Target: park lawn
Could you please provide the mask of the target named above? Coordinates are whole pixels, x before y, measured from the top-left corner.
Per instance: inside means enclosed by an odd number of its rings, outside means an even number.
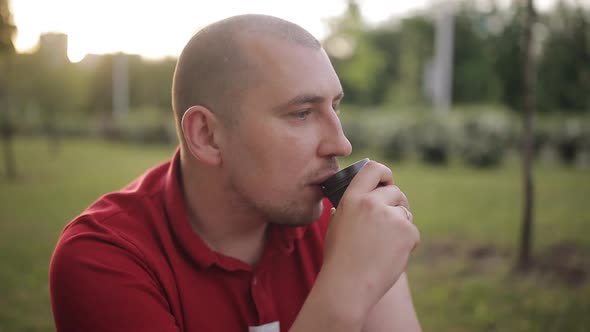
[[[590,235],[589,231],[590,217],[590,173],[588,169],[568,168],[555,164],[539,164],[535,170],[537,201],[535,210],[534,255],[537,263],[531,273],[524,275],[512,273],[519,233],[522,197],[519,164],[513,159],[498,168],[489,170],[474,170],[455,163],[448,167],[431,167],[411,161],[391,164],[397,183],[409,197],[414,215],[422,235],[422,244],[415,252],[408,268],[416,308],[425,331],[590,331]],[[3,265],[0,271],[0,331],[53,331],[47,284],[48,262],[60,231],[66,223],[103,193],[118,189],[150,167],[172,156],[175,147],[129,145],[83,140],[64,142],[58,155],[51,157],[44,141],[36,139],[18,139],[16,146],[19,177],[15,183],[0,179],[0,255]],[[356,155],[342,161],[345,165],[364,156]]]

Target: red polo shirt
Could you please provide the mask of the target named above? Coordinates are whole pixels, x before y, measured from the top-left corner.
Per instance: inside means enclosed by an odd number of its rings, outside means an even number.
[[[323,243],[329,217],[330,203],[326,200],[323,214],[317,222],[306,227],[269,226],[269,239],[259,262],[254,269],[244,262],[209,249],[193,230],[189,224],[179,184],[179,155],[177,151],[172,161],[153,168],[120,191],[103,196],[65,227],[51,260],[49,278],[52,308],[57,331],[195,331],[246,331],[250,328],[278,321],[282,332],[290,328],[314,282],[322,263]]]

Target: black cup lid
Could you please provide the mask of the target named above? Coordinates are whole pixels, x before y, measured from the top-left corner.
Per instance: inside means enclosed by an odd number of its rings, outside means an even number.
[[[325,191],[330,191],[339,189],[342,185],[346,184],[347,185],[350,181],[356,174],[370,159],[366,158],[361,160],[360,160],[349,166],[339,171],[322,183],[321,185]]]

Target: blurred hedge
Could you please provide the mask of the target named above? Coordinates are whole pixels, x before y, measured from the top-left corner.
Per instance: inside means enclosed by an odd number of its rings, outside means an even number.
[[[425,110],[408,112],[355,110],[353,116],[346,116],[342,118],[344,128],[355,128],[346,132],[352,142],[362,142],[357,148],[374,152],[391,161],[402,161],[409,158],[414,158],[428,164],[437,165],[445,165],[454,159],[473,167],[497,167],[507,156],[518,156],[522,150],[522,121],[517,114],[495,110],[475,111],[453,111],[447,116],[434,116]],[[569,164],[588,164],[590,160],[590,120],[586,117],[561,117],[540,115],[536,118],[534,129],[534,154],[536,159],[552,160]]]

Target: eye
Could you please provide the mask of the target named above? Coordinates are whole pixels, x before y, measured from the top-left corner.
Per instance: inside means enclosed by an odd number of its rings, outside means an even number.
[[[298,120],[305,120],[311,112],[309,109],[307,109],[305,110],[293,113],[292,115]]]

